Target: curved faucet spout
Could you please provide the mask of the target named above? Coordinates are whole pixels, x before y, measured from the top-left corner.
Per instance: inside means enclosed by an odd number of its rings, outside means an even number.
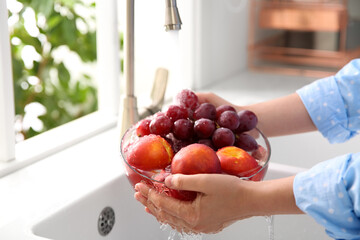
[[[134,88],[135,87],[134,80],[134,41],[134,4],[135,0],[126,0],[126,27],[124,37],[124,66],[125,88],[125,93],[121,99],[118,124],[120,135],[121,137],[126,131],[129,128],[139,120],[139,113],[137,105],[137,101]],[[181,22],[176,3],[176,0],[165,0],[166,8],[166,30],[181,30]],[[167,70],[163,70],[157,74],[157,78],[155,79],[155,83],[159,84],[166,84],[167,78]],[[163,99],[163,93],[155,92],[160,96],[152,96],[152,99]],[[158,102],[156,106],[150,106],[152,111],[163,104]],[[140,117],[144,117],[143,113]]]
[[[182,23],[181,20],[177,6],[177,1],[175,0],[165,0],[166,7],[165,12],[165,29],[166,31],[173,30],[180,30],[181,28]]]

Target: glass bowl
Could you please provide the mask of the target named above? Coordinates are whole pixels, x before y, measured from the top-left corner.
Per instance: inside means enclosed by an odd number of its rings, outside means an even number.
[[[192,200],[196,197],[196,193],[188,191],[178,191],[171,189],[167,188],[164,184],[164,180],[166,176],[170,174],[170,168],[148,171],[144,171],[136,168],[130,165],[127,161],[126,150],[128,146],[139,138],[136,134],[136,126],[134,125],[127,130],[123,136],[120,144],[121,156],[123,160],[123,163],[127,177],[130,183],[134,187],[138,182],[143,182],[153,187],[160,192],[164,192],[167,194],[182,200]],[[266,136],[257,128],[245,133],[247,133],[255,138],[259,146],[257,150],[248,153],[254,157],[258,163],[258,166],[255,168],[238,176],[239,178],[244,180],[259,181],[263,180],[266,174],[268,168],[268,164],[270,159],[271,149],[270,144]],[[161,175],[163,177],[158,177]]]

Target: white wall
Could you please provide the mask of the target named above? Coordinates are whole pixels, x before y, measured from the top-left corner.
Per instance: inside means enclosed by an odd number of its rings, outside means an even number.
[[[139,106],[143,100],[149,97],[157,68],[163,67],[169,70],[169,79],[166,97],[170,98],[177,92],[179,88],[188,88],[192,87],[192,78],[193,72],[192,67],[193,51],[191,51],[193,43],[193,27],[192,20],[195,2],[187,0],[178,0],[178,6],[183,23],[182,30],[178,32],[165,32],[164,28],[165,14],[165,0],[135,0],[135,92],[138,97]],[[120,29],[124,33],[125,25],[125,0],[118,1]]]
[[[200,6],[199,13],[200,15],[197,46],[198,50],[198,55],[196,60],[197,66],[196,71],[198,71],[196,75],[197,79],[194,85],[196,89],[201,88],[209,84],[226,79],[236,74],[245,69],[247,56],[248,20],[248,0],[202,0]]]
[[[225,79],[243,70],[246,65],[246,58],[248,6],[248,0],[177,0],[178,7],[183,24],[182,30],[177,33],[164,32],[164,20],[165,4],[164,0],[135,0],[135,89],[137,96],[149,96],[156,69],[160,67],[165,67],[170,71],[168,87],[166,95],[169,99],[182,88],[191,88],[196,90],[211,83]],[[119,1],[120,29],[124,30],[125,8],[125,0]]]

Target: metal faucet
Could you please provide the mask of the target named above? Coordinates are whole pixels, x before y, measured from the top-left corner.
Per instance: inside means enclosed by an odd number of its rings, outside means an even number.
[[[165,0],[166,7],[165,12],[165,29],[166,31],[173,30],[180,30],[181,28],[181,24],[182,24],[178,10],[177,5],[177,1],[175,0]]]
[[[167,82],[168,72],[165,68],[158,68],[156,75],[151,96],[153,103],[148,107],[147,107],[145,112],[139,113],[137,106],[137,100],[134,89],[134,15],[134,4],[135,0],[126,0],[126,26],[124,38],[124,47],[125,51],[124,62],[125,92],[125,94],[121,98],[119,117],[119,126],[120,136],[123,136],[127,129],[141,119],[155,112],[160,110],[164,99],[165,90]],[[176,0],[165,0],[165,31],[174,30],[180,30],[182,24],[177,7]]]

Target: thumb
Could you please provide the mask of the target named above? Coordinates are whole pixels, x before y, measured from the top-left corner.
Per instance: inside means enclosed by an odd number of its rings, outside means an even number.
[[[206,193],[206,191],[209,187],[209,180],[213,178],[215,174],[199,174],[187,175],[179,174],[175,174],[173,175],[169,175],[165,180],[165,185],[170,188],[172,189],[193,191]],[[209,176],[212,175],[212,177]]]

